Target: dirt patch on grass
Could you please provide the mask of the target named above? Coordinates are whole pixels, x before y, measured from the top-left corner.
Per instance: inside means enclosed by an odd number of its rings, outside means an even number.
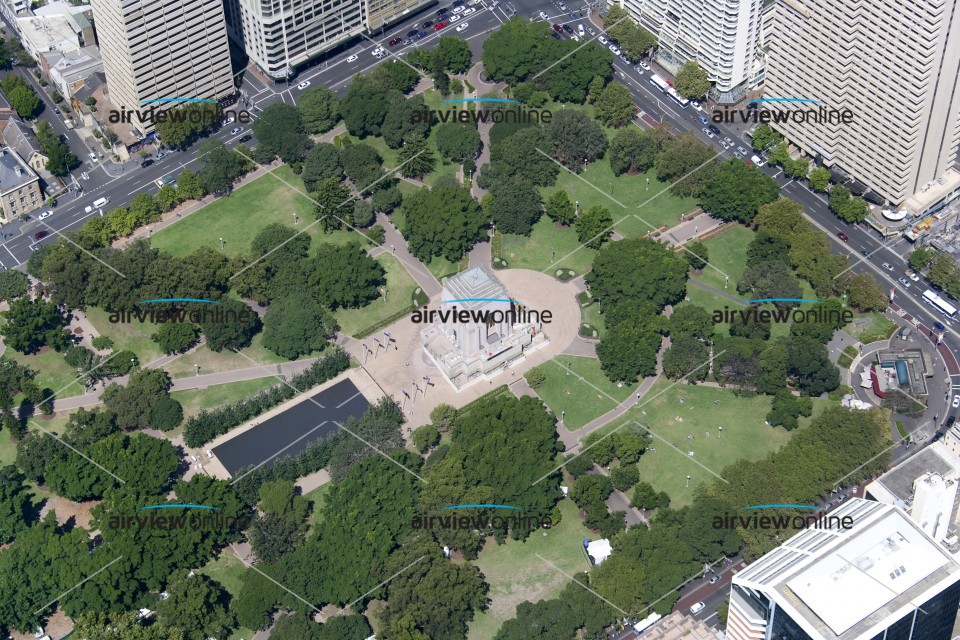
[[[71,501],[58,496],[52,496],[46,500],[40,514],[41,521],[49,511],[55,511],[58,524],[63,525],[72,517],[75,525],[89,530],[92,519],[91,511],[100,501],[89,501],[80,503]]]

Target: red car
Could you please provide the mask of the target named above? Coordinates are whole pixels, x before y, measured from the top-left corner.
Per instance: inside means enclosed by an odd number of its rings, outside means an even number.
[[[445,21],[441,21],[434,25],[433,28],[436,32],[442,29],[446,26],[447,26],[447,22]]]
[[[554,31],[558,33],[562,33],[563,29],[560,24],[553,24],[552,27]]]
[[[402,42],[402,38],[394,38],[388,42],[388,46],[394,46]]]
[[[842,232],[837,232],[837,237],[841,240],[847,243],[849,239],[847,235],[846,235]]]

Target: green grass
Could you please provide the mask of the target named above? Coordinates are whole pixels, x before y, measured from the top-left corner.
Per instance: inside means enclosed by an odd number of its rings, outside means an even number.
[[[679,508],[691,503],[694,490],[699,484],[714,481],[725,467],[739,459],[758,460],[783,446],[790,439],[790,433],[781,427],[769,427],[763,422],[772,405],[769,395],[750,398],[737,397],[729,390],[710,386],[681,384],[670,387],[673,383],[661,379],[654,385],[641,402],[641,406],[631,409],[607,428],[611,430],[630,420],[635,420],[652,432],[650,447],[658,450],[646,452],[638,464],[642,481],[647,481],[656,489],[666,491],[671,497],[671,506]],[[814,416],[823,410],[823,406],[815,407]],[[815,401],[815,405],[825,405],[828,401]],[[690,449],[696,453],[692,458],[686,454]],[[800,427],[807,425],[810,419],[804,419]],[[687,434],[693,434],[694,440],[687,440]],[[689,473],[691,479],[688,488],[686,478]],[[718,438],[719,427],[723,428],[722,436]],[[675,420],[679,415],[683,422]]]
[[[312,532],[321,521],[322,517],[321,510],[324,504],[324,500],[326,495],[330,490],[333,485],[331,481],[303,495],[313,503],[311,513],[309,517],[309,522]]]
[[[599,336],[602,338],[606,330],[605,321],[601,312],[599,303],[595,303],[589,306],[581,308],[581,322],[590,324],[599,331]]]
[[[897,325],[879,312],[862,313],[855,314],[852,322],[847,325],[843,330],[848,334],[866,344],[878,340],[888,339],[897,330]]]
[[[17,442],[5,431],[0,431],[0,466],[5,466],[14,463],[16,456],[16,446]]]
[[[568,268],[582,274],[589,270],[597,251],[582,246],[575,231],[570,227],[559,227],[545,215],[534,226],[530,237],[513,234],[504,234],[501,252],[501,257],[506,260],[510,268],[518,268],[545,271],[556,262],[556,267],[548,270],[551,276],[557,268]]]
[[[99,334],[109,336],[114,342],[113,351],[130,350],[137,354],[141,365],[145,365],[163,355],[158,345],[149,338],[157,331],[157,325],[148,321],[140,322],[136,320],[129,323],[109,323],[109,314],[101,308],[88,308],[85,312],[86,316],[96,329]]]
[[[210,409],[225,404],[238,401],[255,394],[261,390],[279,383],[275,377],[269,376],[258,379],[234,382],[211,386],[201,389],[193,389],[173,392],[171,396],[182,404],[185,418],[194,415],[202,409]]]
[[[390,254],[382,254],[376,259],[386,268],[387,286],[387,292],[386,301],[382,295],[367,305],[359,309],[339,309],[334,315],[343,332],[348,334],[353,335],[382,319],[400,311],[405,307],[411,304],[412,295],[417,286],[415,282],[400,262]]]
[[[687,288],[687,297],[690,300],[686,300],[673,307],[675,309],[685,305],[694,305],[699,306],[708,311],[718,309],[722,310],[725,305],[733,309],[739,309],[742,307],[731,300],[700,287],[693,283],[688,283]],[[720,323],[715,325],[715,330],[718,335],[729,336],[729,324]],[[727,291],[733,295],[739,297],[734,289],[728,287]]]
[[[253,367],[259,364],[266,365],[286,362],[287,360],[275,354],[262,346],[262,332],[254,337],[250,346],[236,353],[226,349],[220,352],[214,352],[204,345],[191,354],[183,356],[172,361],[163,367],[174,379],[196,375],[195,365],[200,365],[200,375]]]
[[[35,380],[41,389],[48,388],[60,398],[82,395],[84,391],[83,385],[77,382],[78,374],[76,370],[65,362],[63,354],[50,349],[45,349],[38,353],[30,355],[24,355],[8,347],[2,358],[13,360],[38,372]]]
[[[437,279],[457,273],[461,270],[460,263],[452,262],[442,257],[433,257],[429,263],[425,264],[426,267]]]
[[[483,573],[490,588],[489,594],[490,604],[488,610],[477,615],[469,626],[468,640],[491,640],[504,621],[515,616],[516,606],[525,601],[537,601],[556,597],[570,580],[563,573],[570,575],[588,570],[589,566],[583,552],[582,539],[594,537],[582,524],[572,500],[564,499],[559,504],[563,519],[555,528],[534,531],[525,542],[510,540],[499,546],[490,539],[475,563]],[[550,562],[553,566],[540,559],[538,555]]]
[[[619,387],[608,380],[601,370],[599,361],[593,358],[562,355],[540,366],[546,377],[544,383],[536,389],[537,393],[559,419],[561,411],[565,411],[564,422],[567,429],[574,430],[581,427],[593,419],[612,409],[620,402],[626,399],[632,391],[631,387],[626,385]],[[570,369],[573,374],[565,369]]]
[[[200,247],[205,246],[220,250],[219,238],[224,238],[224,253],[229,256],[250,252],[251,241],[258,232],[270,223],[278,223],[293,227],[293,212],[297,213],[299,224],[295,228],[304,230],[315,239],[314,246],[321,242],[343,244],[351,240],[362,241],[362,235],[347,231],[338,231],[324,234],[318,225],[308,228],[316,219],[314,203],[305,194],[305,189],[299,177],[294,174],[288,166],[284,165],[239,188],[226,197],[218,199],[200,210],[154,234],[151,240],[152,245],[175,256],[185,256]]]
[[[231,595],[235,599],[239,597],[243,582],[243,575],[247,570],[239,559],[228,549],[222,550],[219,557],[210,561],[203,567],[199,569],[198,573],[204,574],[220,583]],[[241,626],[232,633],[229,640],[248,640],[253,637],[254,631]]]
[[[747,247],[756,234],[750,229],[738,224],[729,224],[725,231],[703,242],[708,248],[708,258],[709,264],[705,266],[701,274],[697,274],[692,277],[701,282],[722,290],[725,282],[725,274],[730,276],[729,290],[736,294],[736,285],[742,277],[746,267],[746,253]]]

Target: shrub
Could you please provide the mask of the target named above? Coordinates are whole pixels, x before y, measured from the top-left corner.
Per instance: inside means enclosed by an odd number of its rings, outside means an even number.
[[[539,367],[534,367],[525,374],[525,378],[529,386],[533,389],[539,388],[545,381],[546,377],[541,368]]]
[[[421,454],[437,444],[440,439],[440,434],[436,427],[429,423],[414,430],[411,437],[414,445]]]

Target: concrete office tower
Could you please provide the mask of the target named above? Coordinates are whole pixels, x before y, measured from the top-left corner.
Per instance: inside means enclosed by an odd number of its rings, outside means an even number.
[[[844,527],[803,530],[735,575],[732,581],[726,633],[728,640],[950,640],[960,598],[960,565],[949,552],[931,539],[920,527],[896,506],[853,498],[831,511],[828,516],[842,519]]]
[[[93,12],[112,108],[140,109],[144,101],[170,97],[209,99],[219,99],[235,93],[222,3],[203,0],[92,0]],[[157,103],[157,108],[177,106],[177,102]],[[152,124],[145,121],[143,134],[153,131]]]
[[[960,139],[960,87],[957,82],[960,71],[960,18],[957,0],[921,0],[904,4],[899,0],[873,0],[865,2],[822,0],[781,0],[776,13],[766,73],[765,96],[816,99],[828,108],[852,110],[854,121],[849,124],[831,124],[787,122],[772,126],[810,155],[819,156],[827,167],[836,167],[897,206],[954,167]],[[811,105],[766,105],[773,110],[805,109]]]
[[[288,78],[297,66],[303,64],[349,39],[365,32],[376,34],[387,25],[423,6],[429,4],[434,0],[285,0],[225,0],[227,22],[229,35],[261,70],[274,79],[281,80]]]
[[[657,62],[674,73],[688,60],[696,60],[715,84],[710,96],[715,102],[734,103],[744,99],[752,75],[760,38],[763,0],[618,0],[621,4],[638,23],[658,37]]]

